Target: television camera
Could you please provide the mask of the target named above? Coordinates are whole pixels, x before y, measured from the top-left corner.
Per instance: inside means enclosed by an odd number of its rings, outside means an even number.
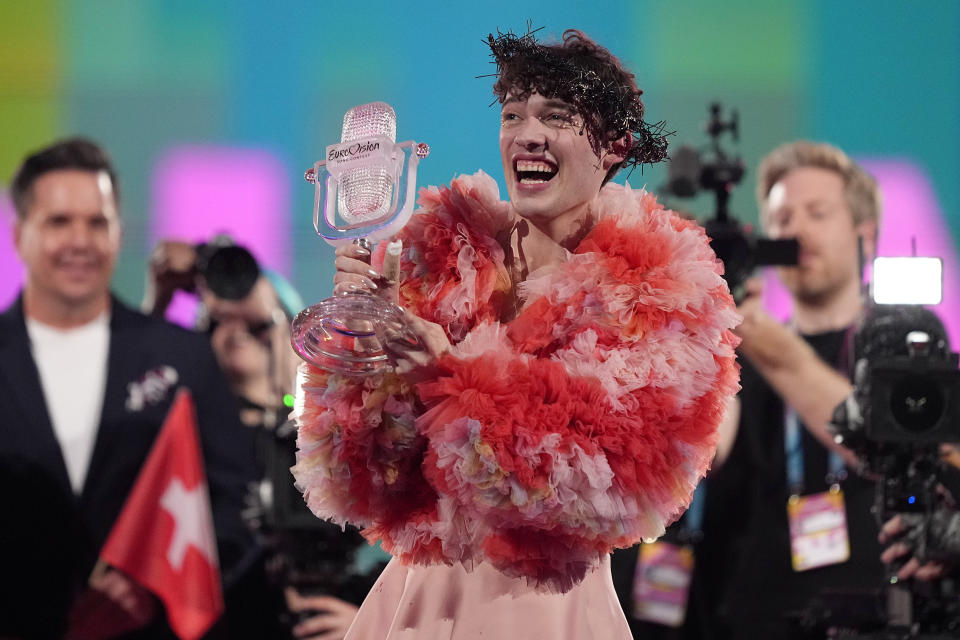
[[[879,526],[897,514],[909,519],[913,555],[922,561],[935,560],[960,564],[960,547],[950,531],[958,517],[947,509],[938,488],[957,475],[941,458],[942,444],[960,442],[960,373],[957,353],[951,351],[947,335],[939,317],[921,305],[940,303],[940,260],[925,258],[898,258],[892,270],[878,258],[874,265],[873,299],[854,334],[852,371],[853,391],[836,409],[830,426],[837,442],[855,452],[861,464],[860,473],[877,480],[873,510]],[[901,565],[888,566],[888,583],[871,592],[826,592],[806,610],[801,621],[806,637],[876,638],[881,640],[960,638],[960,601],[952,578],[929,583],[901,582],[895,577]],[[932,294],[918,299],[916,293],[935,280]]]
[[[744,179],[745,169],[743,160],[728,153],[721,144],[722,135],[728,132],[735,142],[739,136],[739,117],[735,109],[728,120],[723,118],[721,104],[716,102],[709,105],[709,119],[704,127],[711,141],[708,150],[702,150],[689,144],[683,144],[671,155],[666,192],[680,198],[690,198],[701,192],[713,193],[715,200],[715,215],[703,223],[714,251],[724,264],[725,270],[724,277],[738,302],[743,296],[743,285],[757,266],[796,265],[798,261],[798,245],[795,239],[774,240],[756,237],[729,212],[730,193]]]

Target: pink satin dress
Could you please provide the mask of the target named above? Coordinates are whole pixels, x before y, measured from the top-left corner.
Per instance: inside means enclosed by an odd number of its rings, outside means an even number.
[[[601,564],[568,592],[561,594],[533,589],[522,579],[509,578],[487,564],[480,564],[470,573],[460,565],[405,566],[395,559],[390,562],[366,598],[344,640],[466,640],[470,639],[565,640],[630,640],[632,636],[612,584],[609,556],[605,556]]]

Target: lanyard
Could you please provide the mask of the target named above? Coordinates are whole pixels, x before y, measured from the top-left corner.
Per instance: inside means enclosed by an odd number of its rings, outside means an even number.
[[[804,463],[802,437],[799,419],[795,410],[791,407],[785,405],[784,420],[784,442],[786,457],[786,468],[788,489],[792,495],[802,495],[804,486]],[[836,364],[837,370],[849,374],[856,326],[852,325],[845,331]],[[837,452],[830,450],[828,464],[827,484],[833,488],[846,477],[846,472],[844,460]]]
[[[784,439],[786,459],[786,468],[788,489],[792,495],[802,495],[804,487],[804,465],[803,444],[800,423],[796,411],[791,407],[787,407],[785,411],[784,428]],[[828,473],[825,481],[831,486],[836,485],[846,477],[845,464],[842,457],[835,451],[829,450]]]

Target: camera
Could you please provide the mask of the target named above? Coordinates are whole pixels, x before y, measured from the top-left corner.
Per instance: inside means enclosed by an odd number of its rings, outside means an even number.
[[[945,331],[936,316],[921,306],[875,306],[857,335],[858,349],[862,356],[855,372],[855,382],[862,397],[860,401],[864,406],[864,434],[867,440],[874,443],[931,444],[960,441],[960,372],[958,368],[958,354],[950,352]]]
[[[874,305],[867,312],[854,338],[854,391],[835,411],[831,425],[837,440],[858,454],[866,471],[879,477],[876,508],[883,521],[898,513],[923,512],[933,507],[936,501],[935,489],[941,470],[939,444],[960,441],[960,376],[957,353],[951,353],[943,325],[934,314],[921,306],[903,305]]]
[[[240,300],[248,295],[256,283],[261,271],[257,261],[247,249],[234,243],[229,236],[222,234],[216,236],[207,243],[201,243],[196,246],[198,274],[202,277],[207,288],[220,298],[228,300]]]
[[[854,336],[852,381],[855,390],[835,411],[831,426],[838,440],[861,456],[870,470],[876,473],[897,471],[884,462],[892,456],[919,459],[924,453],[935,452],[942,442],[960,442],[960,373],[957,353],[952,353],[944,326],[936,315],[921,305],[940,303],[942,267],[937,258],[877,258],[874,262],[873,303],[866,310]],[[912,502],[902,506],[911,511]]]
[[[830,426],[837,441],[853,451],[861,461],[861,473],[877,479],[873,511],[880,524],[899,514],[908,514],[915,527],[912,534],[916,558],[936,558],[957,553],[946,548],[944,518],[948,515],[938,494],[938,486],[946,480],[947,468],[940,456],[941,443],[960,442],[960,373],[957,353],[951,352],[945,329],[936,315],[919,304],[939,302],[940,270],[931,271],[919,262],[928,258],[897,258],[899,267],[891,271],[877,264],[882,258],[874,262],[874,303],[869,306],[853,336],[852,393],[836,408]],[[874,596],[858,601],[849,594],[824,594],[824,600],[831,605],[815,616],[816,606],[808,607],[808,620],[823,638],[825,629],[845,628],[846,638],[945,638],[960,635],[960,603],[950,578],[934,583],[897,584],[895,566],[889,570],[890,582]],[[916,292],[932,284],[936,295],[917,300]],[[878,292],[883,301],[900,302],[906,299],[915,304],[877,304]],[[872,619],[852,613],[873,611]]]
[[[356,528],[339,526],[318,518],[308,509],[300,492],[295,486],[290,469],[295,463],[296,425],[288,420],[273,430],[257,429],[257,445],[264,467],[263,477],[251,488],[243,518],[258,535],[268,551],[267,574],[273,584],[296,587],[301,593],[329,594],[359,605],[386,563],[370,563],[357,555],[367,544]]]
[[[720,144],[720,137],[727,131],[737,141],[739,133],[739,117],[735,110],[726,121],[722,115],[722,105],[713,102],[709,107],[710,115],[705,127],[711,142],[709,151],[702,151],[689,144],[683,144],[671,156],[666,191],[676,197],[685,198],[692,197],[701,191],[714,193],[716,207],[714,217],[703,223],[714,251],[724,264],[724,277],[737,300],[742,296],[742,286],[757,266],[797,265],[799,250],[796,239],[773,240],[755,237],[734,218],[730,214],[728,205],[731,192],[743,180],[745,169],[742,159],[726,152]]]

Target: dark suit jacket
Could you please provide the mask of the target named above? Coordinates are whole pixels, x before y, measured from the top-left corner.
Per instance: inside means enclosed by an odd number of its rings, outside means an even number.
[[[29,629],[28,637],[56,636],[76,591],[84,584],[138,474],[179,387],[189,388],[195,401],[224,582],[229,583],[232,575],[241,572],[255,554],[254,544],[240,517],[246,486],[254,473],[252,439],[239,421],[236,401],[227,385],[205,337],[136,312],[114,299],[112,304],[107,377],[101,417],[85,483],[79,497],[71,489],[63,457],[51,423],[25,325],[21,299],[0,315],[0,636]]]

